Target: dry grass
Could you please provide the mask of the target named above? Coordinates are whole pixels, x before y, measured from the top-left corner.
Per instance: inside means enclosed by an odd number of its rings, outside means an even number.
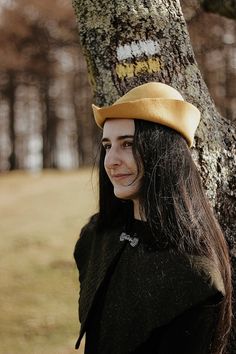
[[[96,193],[92,190],[91,171],[82,169],[76,172],[58,172],[48,171],[41,174],[31,174],[22,172],[0,175],[0,213],[1,217],[0,226],[0,288],[0,311],[1,315],[0,328],[0,354],[65,354],[79,353],[73,349],[78,332],[77,307],[78,288],[77,273],[72,256],[73,248],[81,228],[88,218],[96,209]]]

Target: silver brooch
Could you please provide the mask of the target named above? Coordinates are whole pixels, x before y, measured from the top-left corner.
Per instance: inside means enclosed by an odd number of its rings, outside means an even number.
[[[126,240],[129,241],[131,246],[134,247],[138,244],[139,240],[137,237],[132,237],[124,232],[122,232],[120,236],[120,240],[121,242]]]

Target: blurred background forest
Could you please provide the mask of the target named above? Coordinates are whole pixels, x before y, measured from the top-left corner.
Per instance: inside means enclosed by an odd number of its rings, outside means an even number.
[[[79,43],[75,18],[70,0],[56,0],[52,2],[35,0],[0,0],[0,171],[17,170],[15,169],[40,170],[45,168],[68,169],[75,169],[92,163],[96,145],[97,130],[91,116],[91,108],[92,96],[87,77],[86,64]],[[206,13],[199,6],[198,1],[192,0],[181,0],[182,6],[188,26],[194,51],[203,76],[220,113],[232,121],[236,121],[236,22],[220,16]]]

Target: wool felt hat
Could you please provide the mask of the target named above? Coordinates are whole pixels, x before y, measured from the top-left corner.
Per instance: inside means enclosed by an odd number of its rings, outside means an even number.
[[[130,90],[111,105],[103,107],[97,107],[96,105],[92,105],[95,120],[97,125],[102,129],[106,119],[116,118],[123,119],[140,119],[149,121],[164,125],[173,129],[180,133],[186,140],[189,146],[191,147],[193,143],[194,135],[200,120],[200,111],[193,105],[185,101],[182,96],[177,90],[170,86],[159,82],[150,82],[136,87]]]

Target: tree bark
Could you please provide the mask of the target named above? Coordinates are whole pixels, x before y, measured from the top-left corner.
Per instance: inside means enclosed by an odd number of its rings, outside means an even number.
[[[86,71],[86,64],[84,59],[81,54],[80,60],[77,66],[77,71],[73,78],[72,87],[73,92],[72,93],[74,110],[75,114],[75,118],[77,129],[77,142],[79,162],[79,166],[86,166],[93,164],[93,154],[94,156],[93,147],[95,145],[95,137],[99,134],[93,134],[94,127],[98,129],[92,119],[91,97],[89,85],[87,78],[84,74]]]
[[[114,1],[102,0],[72,0],[78,22],[80,39],[87,62],[90,81],[93,89],[95,103],[99,105],[109,105],[130,89],[140,84],[150,81],[160,81],[177,88],[187,100],[197,106],[202,114],[201,122],[197,131],[193,156],[199,168],[205,188],[228,240],[234,265],[236,268],[236,243],[234,237],[236,230],[236,180],[235,176],[236,158],[236,128],[224,118],[220,116],[210,96],[197,65],[191,45],[186,25],[179,2],[168,0],[118,0]],[[234,349],[232,344],[230,353],[236,353],[236,343],[234,343]]]
[[[209,0],[199,0],[204,10],[224,16],[232,19],[236,19],[236,0],[213,0],[215,1]]]

